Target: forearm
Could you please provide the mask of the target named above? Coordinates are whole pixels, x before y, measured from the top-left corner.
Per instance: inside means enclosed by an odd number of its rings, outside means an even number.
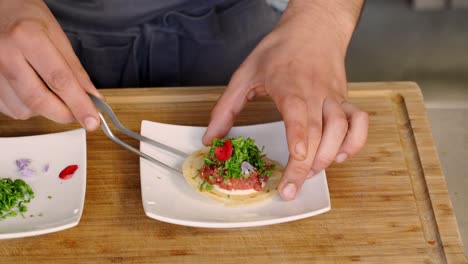
[[[295,23],[299,32],[294,33],[308,34],[311,32],[316,35],[321,32],[328,37],[336,37],[345,52],[359,19],[365,0],[290,0],[288,7],[285,11],[278,26],[284,23]]]

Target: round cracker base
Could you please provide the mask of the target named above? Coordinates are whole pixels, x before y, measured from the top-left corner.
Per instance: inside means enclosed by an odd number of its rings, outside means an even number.
[[[205,190],[200,190],[199,187],[203,180],[198,175],[198,171],[204,164],[204,157],[208,155],[210,147],[206,147],[194,152],[184,161],[183,168],[183,174],[186,180],[195,191],[211,199],[224,204],[226,206],[245,206],[260,203],[269,200],[278,194],[277,187],[284,170],[282,166],[277,162],[267,158],[263,158],[264,161],[271,164],[275,164],[275,167],[267,182],[261,191],[247,195],[230,195],[220,192],[215,189],[209,191]]]

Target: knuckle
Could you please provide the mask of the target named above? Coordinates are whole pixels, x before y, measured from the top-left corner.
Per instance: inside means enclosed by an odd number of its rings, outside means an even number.
[[[38,32],[42,32],[46,30],[46,25],[37,20],[31,19],[21,19],[12,24],[9,29],[8,34],[12,39],[17,40],[23,40],[27,39],[29,40],[34,34]]]
[[[369,119],[369,116],[367,112],[361,110],[354,112],[354,118],[358,121],[368,123]]]
[[[326,155],[319,155],[321,156],[317,156],[314,162],[314,168],[319,169],[323,169],[327,167],[332,163],[334,159],[332,156]]]
[[[339,116],[341,117],[337,117],[334,121],[334,125],[333,129],[343,134],[347,132],[349,126],[348,121],[345,116]]]
[[[10,81],[16,82],[17,81],[21,78],[20,74],[16,69],[15,71],[17,61],[20,61],[21,58],[18,56],[18,52],[13,48],[13,49],[7,45],[3,45],[3,43],[0,43],[0,73],[3,77],[4,78]]]
[[[294,167],[291,175],[296,179],[305,179],[306,177],[310,171],[310,167],[305,164],[302,164]]]
[[[24,97],[22,100],[26,107],[27,107],[32,110],[40,108],[44,103],[44,93],[40,91],[42,90],[40,89],[32,89],[28,95],[29,96]]]
[[[366,142],[366,136],[362,136],[353,141],[348,144],[350,144],[349,151],[350,153],[354,155],[356,153],[364,147]]]
[[[314,120],[309,120],[309,133],[312,137],[313,138],[317,140],[317,141],[321,140],[322,132],[322,123],[318,121]]]
[[[296,95],[292,94],[289,94],[282,97],[278,100],[278,105],[281,112],[287,111],[287,109],[295,108],[298,109],[306,109],[306,102],[300,97]]]
[[[53,90],[59,93],[66,89],[70,83],[70,81],[67,75],[63,70],[59,69],[58,70],[54,70],[50,72],[46,78],[46,80]]]
[[[306,127],[305,129],[304,125],[298,120],[291,120],[285,124],[287,132],[293,132],[293,135],[301,137],[304,137]]]
[[[17,71],[12,70],[7,64],[8,63],[3,62],[1,58],[0,60],[0,74],[7,80],[12,83],[16,83],[17,81],[21,79],[20,73]]]

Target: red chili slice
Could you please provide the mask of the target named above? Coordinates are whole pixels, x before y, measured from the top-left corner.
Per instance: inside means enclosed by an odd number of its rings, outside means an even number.
[[[215,155],[218,160],[222,162],[229,160],[231,158],[233,151],[232,144],[230,140],[226,140],[223,146],[217,147],[215,149]]]
[[[60,172],[59,177],[60,178],[65,180],[68,179],[72,178],[74,174],[78,168],[78,165],[69,165]]]

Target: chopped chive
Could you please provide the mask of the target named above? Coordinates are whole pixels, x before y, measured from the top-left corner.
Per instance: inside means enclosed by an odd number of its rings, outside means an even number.
[[[200,183],[199,188],[199,190],[203,190],[204,186],[207,182],[205,179]]]
[[[34,197],[34,193],[30,187],[27,183],[20,179],[13,180],[8,178],[0,178],[0,220],[4,219],[8,217],[13,217],[18,215],[18,212],[24,218],[24,214],[27,210],[27,206],[25,204],[29,203]]]

